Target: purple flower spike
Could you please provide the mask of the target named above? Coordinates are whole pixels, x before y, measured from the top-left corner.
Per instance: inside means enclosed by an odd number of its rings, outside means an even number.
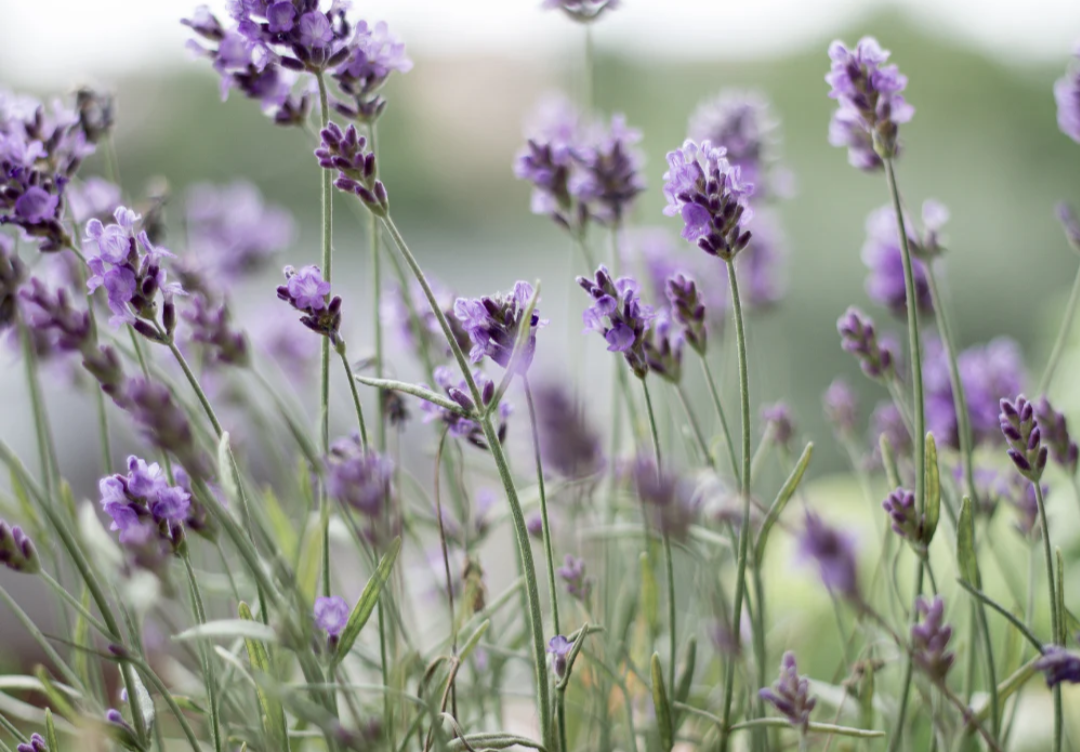
[[[815,514],[807,512],[805,526],[798,540],[799,559],[807,562],[812,561],[816,564],[823,582],[828,589],[835,594],[854,599],[858,599],[857,566],[855,556],[855,541],[853,535],[838,530],[830,526]]]
[[[373,521],[380,520],[392,503],[394,464],[392,460],[371,449],[365,450],[361,447],[358,435],[334,441],[327,459],[327,487],[329,494],[342,503],[356,510]]]
[[[16,752],[49,752],[48,747],[43,737],[37,733],[33,733],[28,743],[21,743],[16,747]]]
[[[166,554],[178,552],[184,540],[183,526],[192,508],[191,498],[187,490],[179,486],[170,486],[161,467],[156,463],[149,464],[134,455],[127,458],[128,473],[109,476],[99,480],[100,503],[103,509],[112,519],[111,529],[119,532],[119,540],[132,554],[137,564],[154,570],[164,562]]]
[[[1080,449],[1070,436],[1068,431],[1066,417],[1061,413],[1056,411],[1044,395],[1035,405],[1035,416],[1051,454],[1052,458],[1059,464],[1071,475],[1075,475],[1080,454]]]
[[[17,303],[19,290],[27,275],[26,265],[14,254],[14,242],[6,235],[0,235],[0,331],[14,322],[17,314]]]
[[[557,575],[567,583],[567,591],[571,596],[584,603],[588,604],[591,595],[593,584],[592,578],[587,577],[584,560],[567,554],[564,566],[557,568]]]
[[[573,645],[573,643],[560,634],[550,639],[546,652],[552,655],[552,664],[553,670],[557,678],[561,679],[566,676],[568,657]]]
[[[837,378],[830,385],[823,396],[823,405],[826,418],[839,436],[854,436],[859,416],[859,407],[856,395],[848,382],[842,378]]]
[[[180,312],[182,317],[190,327],[191,341],[203,344],[206,353],[205,362],[212,363],[246,366],[250,361],[247,340],[243,332],[231,328],[229,310],[225,303],[211,304],[203,294],[197,293],[191,297],[191,305]]]
[[[9,527],[5,521],[0,520],[0,563],[13,571],[33,574],[40,571],[40,562],[34,544],[19,526]]]
[[[809,680],[805,677],[799,677],[795,655],[789,651],[784,654],[781,662],[779,678],[770,688],[759,689],[759,697],[774,706],[794,726],[805,730],[809,723],[811,713],[816,705],[816,699],[810,695]]]
[[[872,379],[883,379],[891,375],[895,358],[889,348],[878,340],[872,320],[855,307],[850,307],[837,322],[837,328],[842,340],[842,348],[856,357],[864,373]]]
[[[1053,89],[1057,107],[1057,118],[1059,127],[1063,133],[1080,144],[1080,63],[1074,62],[1064,76],[1056,81]],[[1080,59],[1080,47],[1077,51],[1077,58]]]
[[[287,284],[277,287],[277,297],[287,302],[304,315],[299,320],[308,328],[329,338],[336,348],[342,344],[339,333],[341,321],[341,298],[336,296],[328,300],[330,292],[330,283],[324,280],[318,266],[308,265],[298,271],[291,266],[285,266],[284,271]]]
[[[866,285],[867,292],[871,299],[886,307],[893,314],[902,318],[906,315],[906,288],[904,275],[902,250],[899,242],[898,227],[894,210],[890,207],[881,207],[870,214],[866,223],[867,239],[862,251],[862,258],[870,272]],[[933,311],[926,268],[920,260],[912,259],[916,303],[921,315],[927,315]],[[905,228],[908,233],[913,253],[920,247],[914,237],[910,221],[905,220]]]
[[[636,493],[643,505],[644,510],[658,530],[678,540],[685,540],[700,511],[701,501],[690,481],[671,472],[658,470],[654,459],[648,456],[639,456],[631,467],[631,475]]]
[[[458,298],[454,305],[454,314],[474,344],[469,355],[474,363],[479,363],[485,355],[506,369],[509,365],[523,317],[533,294],[533,286],[519,280],[511,293],[476,299]],[[529,337],[515,367],[518,374],[525,374],[531,364],[536,349],[536,330],[548,324],[547,320],[541,319],[535,307],[531,315]]]
[[[584,313],[585,332],[596,331],[602,334],[608,343],[608,351],[621,352],[637,377],[644,378],[648,372],[648,365],[645,354],[645,334],[654,316],[652,308],[640,301],[638,283],[630,277],[624,277],[614,280],[605,266],[600,265],[593,279],[577,277],[578,284],[593,298],[593,304]]]
[[[343,630],[349,620],[350,610],[347,602],[341,596],[333,596],[329,597],[316,597],[313,610],[316,626],[325,631],[330,638],[337,638]]]
[[[688,136],[698,142],[709,141],[716,146],[726,149],[726,157],[731,164],[740,168],[743,178],[755,185],[755,197],[775,196],[781,186],[773,187],[769,171],[775,159],[779,122],[773,113],[770,102],[762,93],[755,91],[726,90],[712,99],[702,102],[690,118]]]
[[[412,69],[414,63],[406,56],[404,43],[390,33],[388,25],[380,20],[372,27],[365,20],[357,23],[354,43],[356,48],[350,55],[334,72],[333,76],[342,92],[354,98],[352,104],[335,103],[336,109],[347,117],[354,118],[367,122],[374,122],[385,109],[385,101],[378,93],[394,70],[404,74]]]
[[[350,125],[344,132],[337,124],[330,122],[321,132],[321,145],[314,151],[321,168],[338,172],[334,185],[341,191],[355,194],[374,215],[385,216],[389,207],[388,196],[385,186],[377,177],[377,167],[375,154],[366,148],[366,138],[358,133],[355,125]]]
[[[487,450],[487,443],[481,425],[470,417],[423,400],[421,408],[425,415],[424,422],[440,421],[447,425],[452,436],[464,439],[478,448]],[[467,383],[464,379],[456,380],[451,370],[443,365],[434,370],[434,377],[438,388],[467,411],[473,411],[477,407],[470,396]],[[474,371],[473,376],[484,403],[480,408],[487,408],[495,396],[495,384],[487,375],[480,371]],[[507,420],[512,412],[512,406],[504,399],[498,406],[499,423],[497,427],[497,435],[500,443],[505,441],[508,428]]]
[[[679,383],[681,379],[682,354],[685,338],[683,330],[673,325],[671,309],[663,308],[658,311],[650,328],[646,333],[644,347],[647,363],[650,371],[672,383]]]
[[[186,414],[176,405],[168,388],[162,384],[134,377],[128,382],[123,399],[123,403],[152,444],[165,451],[172,452],[191,475],[205,478],[208,474],[207,461],[195,442],[192,429]]]
[[[541,7],[546,10],[560,9],[571,19],[580,23],[589,23],[596,20],[603,12],[617,9],[621,5],[621,0],[543,0]]]
[[[1041,444],[1041,429],[1035,417],[1034,405],[1021,394],[1014,402],[1004,398],[1000,402],[1000,425],[1008,446],[1007,453],[1020,473],[1034,483],[1038,483],[1047,462],[1048,447]]]
[[[752,216],[748,201],[754,190],[753,185],[743,182],[740,168],[730,164],[726,158],[726,150],[706,140],[700,144],[688,139],[680,149],[667,153],[669,169],[664,175],[664,193],[668,201],[663,213],[669,216],[681,216],[684,223],[683,238],[698,245],[703,251],[729,261],[750,242],[751,232],[742,230],[742,224],[748,222]]]
[[[666,280],[666,294],[671,306],[672,315],[678,323],[682,325],[684,339],[698,354],[705,355],[707,345],[706,310],[694,279],[679,272]]]
[[[534,388],[540,448],[544,468],[571,479],[583,478],[597,473],[605,466],[601,440],[594,427],[588,420],[583,405],[575,399],[563,382],[543,382]]]
[[[766,430],[770,432],[771,440],[779,446],[788,447],[794,435],[795,428],[790,409],[785,403],[779,402],[774,404],[761,406],[761,419],[766,425]]]
[[[914,493],[902,488],[897,488],[886,497],[882,504],[883,509],[887,512],[891,520],[892,528],[897,534],[915,544],[919,543],[922,538],[922,521],[916,509]]]
[[[1059,646],[1049,645],[1044,648],[1043,654],[1034,665],[1036,669],[1044,672],[1046,681],[1048,687],[1054,687],[1065,682],[1073,684],[1080,684],[1080,655],[1070,652]]]
[[[954,654],[947,649],[952,635],[952,627],[943,623],[944,613],[944,602],[940,596],[936,596],[930,601],[920,595],[915,602],[916,611],[923,617],[921,623],[915,624],[911,627],[911,636],[913,657],[917,665],[937,684],[943,681],[954,663]]]
[[[606,130],[596,125],[589,138],[574,151],[578,169],[571,174],[567,186],[569,192],[585,210],[589,217],[606,226],[618,225],[637,195],[644,191],[645,185],[641,173],[643,158],[633,146],[641,140],[641,132],[628,126],[623,115],[615,114]]]
[[[839,41],[834,41],[829,48],[832,69],[825,79],[831,86],[830,97],[837,100],[839,105],[830,124],[829,141],[831,145],[848,147],[850,164],[864,170],[874,170],[883,167],[882,160],[898,155],[898,126],[911,120],[915,110],[901,95],[907,84],[907,77],[899,73],[896,65],[885,65],[890,53],[882,49],[873,37],[864,37],[852,51]]]

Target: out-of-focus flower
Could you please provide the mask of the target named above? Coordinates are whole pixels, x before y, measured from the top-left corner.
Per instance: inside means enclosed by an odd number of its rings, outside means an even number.
[[[673,323],[671,309],[663,308],[656,312],[651,325],[645,335],[644,349],[649,371],[672,383],[678,383],[681,379],[682,350],[685,340],[684,331]]]
[[[773,705],[794,726],[805,730],[809,723],[810,715],[816,705],[816,698],[810,695],[809,680],[805,677],[799,677],[795,654],[789,651],[783,655],[778,679],[771,688],[763,688],[759,690],[759,697]]]
[[[330,638],[337,638],[342,632],[348,621],[350,610],[347,602],[340,596],[316,597],[313,610],[316,626],[327,633]]]
[[[800,558],[804,561],[815,563],[823,582],[830,591],[838,595],[851,598],[858,598],[857,568],[855,554],[855,540],[853,535],[833,528],[815,514],[807,512],[804,527],[798,538],[798,549]]]
[[[346,60],[334,70],[333,76],[342,92],[351,97],[353,101],[349,103],[335,102],[335,109],[347,117],[373,123],[383,111],[386,103],[379,93],[392,72],[408,73],[412,68],[413,62],[405,53],[405,44],[391,33],[386,22],[380,21],[372,25],[362,19],[357,23],[354,38],[354,47]]]
[[[740,168],[743,178],[755,186],[755,199],[775,197],[783,185],[775,186],[771,171],[776,160],[776,152],[779,142],[779,121],[772,111],[770,101],[760,91],[722,90],[717,96],[701,102],[690,118],[688,137],[699,143],[707,141],[726,150],[728,162]]]
[[[72,219],[78,224],[82,224],[92,218],[105,219],[112,216],[114,212],[121,204],[121,191],[120,187],[100,177],[93,176],[80,183],[69,185],[66,196]]]
[[[1064,682],[1075,684],[1080,683],[1080,655],[1070,652],[1059,646],[1049,645],[1044,648],[1042,656],[1033,664],[1036,669],[1044,672],[1046,682],[1048,687],[1054,687]]]
[[[700,500],[691,482],[669,471],[659,469],[652,458],[643,455],[636,458],[631,467],[631,475],[637,495],[657,529],[663,533],[679,540],[684,540],[688,534],[690,526],[696,521],[700,511]]]
[[[178,486],[170,486],[161,467],[156,463],[149,464],[134,455],[127,458],[128,473],[109,476],[99,481],[100,502],[104,511],[112,518],[112,530],[119,531],[119,541],[133,551],[138,565],[157,570],[167,552],[176,553],[183,542],[183,524],[187,517],[191,502],[189,492]]]
[[[1042,437],[1046,442],[1052,458],[1059,464],[1072,476],[1076,473],[1080,449],[1070,436],[1064,414],[1055,410],[1047,398],[1043,396],[1035,404],[1035,416],[1042,433]]]
[[[19,526],[10,526],[4,521],[0,519],[0,564],[14,571],[32,574],[40,572],[40,564],[35,545]]]
[[[766,424],[766,430],[770,432],[771,440],[776,444],[786,448],[790,443],[795,431],[795,427],[789,406],[782,402],[778,402],[774,404],[761,406],[761,420]]]
[[[895,315],[901,317],[906,315],[906,289],[902,256],[895,213],[891,207],[882,207],[869,214],[866,225],[867,239],[862,251],[862,258],[870,272],[866,285],[868,295]],[[930,314],[933,310],[926,268],[920,260],[913,258],[912,263],[915,288],[915,298],[920,314]],[[909,222],[904,223],[912,244],[916,243]]]
[[[191,340],[204,346],[207,356],[204,362],[242,366],[246,366],[250,360],[247,340],[243,332],[231,328],[229,309],[224,302],[213,304],[201,293],[197,293],[191,297],[191,303],[181,311],[181,316],[189,324]]]
[[[362,447],[356,435],[334,441],[327,459],[327,491],[336,499],[372,519],[380,519],[392,502],[392,483],[395,465],[391,459],[373,450]]]
[[[671,312],[676,321],[682,325],[685,340],[698,354],[705,355],[707,341],[706,318],[706,308],[701,299],[694,279],[680,273],[669,277],[666,284],[666,294],[671,306]]]
[[[859,412],[857,397],[848,382],[842,378],[837,378],[830,385],[823,396],[823,405],[826,418],[838,434],[850,436],[855,433]]]
[[[1057,107],[1057,121],[1061,131],[1075,141],[1080,143],[1080,63],[1074,62],[1064,76],[1056,81],[1053,89]],[[1080,44],[1075,55],[1080,61]]]
[[[944,623],[944,603],[939,595],[928,601],[923,595],[916,598],[915,608],[922,617],[921,623],[913,624],[911,628],[912,654],[917,665],[935,682],[943,682],[953,664],[955,655],[947,648],[952,636],[952,627]]]
[[[842,348],[855,356],[865,374],[874,379],[881,379],[891,375],[894,364],[894,355],[887,345],[878,339],[873,321],[858,309],[850,306],[836,324],[842,340]]]
[[[13,241],[5,235],[0,234],[0,331],[16,321],[18,294],[20,288],[27,276],[26,266],[15,253]]]
[[[603,12],[617,9],[621,4],[622,0],[543,0],[541,7],[546,10],[557,9],[561,10],[573,20],[582,23],[587,23],[596,20]]]
[[[566,584],[568,593],[573,597],[587,604],[592,593],[593,580],[586,576],[585,561],[571,555],[567,555],[564,562],[564,566],[557,568],[557,574]]]
[[[575,479],[592,475],[603,469],[604,461],[600,438],[595,429],[588,421],[583,405],[575,400],[565,384],[560,381],[545,381],[534,387],[534,397],[536,404],[537,427],[540,439],[540,451],[544,467],[568,478]]]

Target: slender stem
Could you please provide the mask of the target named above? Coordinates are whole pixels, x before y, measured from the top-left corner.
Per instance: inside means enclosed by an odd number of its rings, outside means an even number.
[[[211,656],[209,655],[204,640],[199,640],[199,647],[207,695],[212,736],[216,752],[222,752],[223,747],[217,698],[217,682]],[[197,577],[191,563],[190,556],[185,542],[182,557],[188,578],[194,612],[197,624],[201,626],[206,623],[206,613]]]
[[[352,370],[347,357],[344,344],[337,348],[350,388],[354,404],[359,430],[361,444],[362,448],[366,450],[369,444],[365,421],[361,404]]]
[[[332,282],[332,171],[320,168],[321,180],[321,213],[322,233],[321,270],[325,281]],[[329,454],[329,363],[330,343],[329,338],[323,338],[320,356],[320,424],[321,450],[324,455]],[[329,597],[331,592],[329,524],[330,516],[328,511],[321,515],[323,538],[323,563],[322,581],[324,596]],[[328,125],[330,116],[327,89],[323,74],[319,72],[316,77],[319,92],[320,108],[320,118],[323,128]],[[323,508],[328,508],[325,484],[320,484],[320,503]]]
[[[378,219],[371,214],[370,235],[372,287],[372,312],[374,327],[375,353],[375,372],[377,378],[383,378],[385,373],[383,331],[381,316],[381,307],[382,279]],[[385,406],[381,398],[377,402],[376,446],[382,452],[386,452],[386,425]],[[374,121],[369,125],[369,138],[371,153],[377,157],[377,128]],[[403,290],[402,295],[405,296],[408,292]]]
[[[702,353],[700,359],[715,410],[720,421],[732,467],[732,471],[737,483],[741,486],[741,475],[735,447],[714,377],[707,357]]]
[[[909,700],[914,668],[914,656],[909,652],[906,664],[901,693],[900,705],[894,730],[890,739],[889,752],[896,752],[900,747]],[[922,593],[925,570],[925,560],[921,557],[917,557],[918,562],[916,572],[915,591],[916,595]]]
[[[1062,644],[1058,631],[1059,620],[1057,595],[1055,585],[1055,573],[1051,548],[1044,496],[1039,482],[1035,480],[1034,485],[1041,527],[1045,561],[1049,589],[1053,643]],[[1060,688],[1060,684],[1054,686],[1055,723],[1054,746],[1055,752],[1059,752],[1062,748],[1062,710]]]
[[[641,382],[646,404],[656,464],[658,474],[662,465],[661,456],[661,448],[655,415],[647,380],[642,377]]]
[[[696,415],[690,405],[684,388],[681,382],[674,383],[676,393],[683,408],[696,440],[703,454],[703,458],[709,466],[715,469],[715,461]]]
[[[182,353],[171,338],[167,344],[196,394],[201,406],[211,423],[216,436],[220,438],[223,434],[223,429],[206,395],[199,382]]]
[[[457,641],[458,637],[457,618],[454,600],[453,582],[450,568],[448,548],[440,493],[441,461],[449,430],[448,426],[441,434],[435,458],[435,473],[433,490],[435,503],[446,586],[450,619],[451,643],[452,655],[456,661],[457,655]],[[451,679],[450,687],[453,703],[456,708],[456,689],[455,682],[456,674]]]
[[[56,452],[41,389],[40,376],[37,357],[28,327],[24,325],[21,328],[23,351],[32,412],[36,431],[40,464],[46,497],[52,501],[54,485],[59,482],[59,473],[56,461]]]
[[[1052,350],[1039,383],[1038,393],[1043,395],[1047,394],[1051,385],[1056,369],[1064,352],[1080,298],[1080,269],[1078,269],[1067,304],[1064,317]]]
[[[731,292],[739,363],[742,430],[742,455],[741,492],[743,504],[742,522],[739,533],[739,546],[736,581],[736,588],[732,626],[732,635],[737,651],[741,636],[740,623],[746,584],[745,576],[749,552],[751,497],[751,440],[749,384],[746,344],[740,296],[734,259],[729,259],[727,272]],[[725,680],[723,722],[721,733],[721,751],[727,751],[730,734],[730,724],[734,685],[735,661],[729,660],[725,668]]]

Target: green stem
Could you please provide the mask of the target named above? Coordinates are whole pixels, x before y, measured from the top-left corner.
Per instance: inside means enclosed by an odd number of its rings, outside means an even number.
[[[712,370],[707,358],[703,352],[700,358],[706,381],[709,389],[713,404],[722,427],[734,477],[737,484],[741,485],[741,474],[735,447],[720,397],[717,384],[713,376]]]
[[[358,393],[353,373],[346,354],[344,342],[336,348],[341,360],[351,392],[354,404],[359,430],[360,439],[362,448],[366,450],[369,444],[367,431],[360,399]]]
[[[889,752],[896,752],[900,747],[910,695],[910,690],[913,679],[914,665],[913,655],[909,652],[906,663],[901,693],[900,706],[894,731],[890,739]],[[922,557],[918,557],[915,587],[916,596],[922,593],[925,571],[925,561]],[[913,613],[912,619],[916,618]]]
[[[696,440],[703,454],[703,458],[709,466],[715,470],[715,461],[696,415],[691,407],[683,386],[681,382],[674,383],[676,393],[683,408]]]
[[[371,214],[370,235],[372,288],[372,300],[375,347],[375,372],[377,378],[384,378],[385,369],[384,358],[383,329],[381,315],[382,276],[379,243],[379,230],[377,218]],[[385,406],[381,397],[377,403],[377,418],[376,437],[377,447],[380,452],[386,452],[386,427]],[[371,153],[377,157],[377,125],[373,122],[369,125],[369,138]],[[403,290],[402,295],[407,295],[407,291]],[[395,746],[391,739],[391,747]]]
[[[1049,530],[1045,508],[1044,496],[1039,482],[1035,480],[1034,485],[1041,527],[1045,561],[1049,588],[1053,642],[1057,644],[1062,644],[1058,631],[1059,618],[1053,559],[1049,537]],[[1054,735],[1054,752],[1058,752],[1062,749],[1063,733],[1063,723],[1060,684],[1054,687],[1055,730]]]
[[[1068,338],[1080,299],[1080,269],[1078,269],[1067,304],[1064,317],[1052,350],[1039,383],[1038,393],[1042,395],[1046,395],[1051,385],[1054,374],[1067,344]]]
[[[213,741],[216,752],[222,752],[223,747],[217,698],[217,683],[211,656],[207,652],[205,641],[199,639],[199,649],[207,695],[210,722]],[[184,563],[186,573],[188,578],[194,613],[198,626],[206,623],[206,613],[197,577],[190,560],[190,555],[185,541],[181,557]]]
[[[736,581],[736,589],[732,625],[732,638],[735,642],[737,652],[740,641],[741,616],[746,586],[745,576],[749,552],[751,497],[751,440],[748,366],[743,318],[734,258],[727,260],[727,269],[732,299],[739,362],[742,430],[742,457],[741,492],[743,504],[742,522],[739,533],[739,546]],[[721,733],[721,751],[727,752],[730,734],[730,724],[734,684],[735,660],[729,660],[725,668],[725,680],[723,722]]]
[[[205,413],[210,421],[216,436],[220,439],[223,434],[223,429],[206,395],[199,382],[182,353],[171,338],[167,344],[196,394],[197,398]]]
[[[326,282],[332,282],[332,171],[320,168],[321,178],[321,212],[322,234],[321,271]],[[323,338],[320,356],[320,424],[321,448],[324,455],[329,454],[329,361],[330,345],[329,338]],[[330,516],[328,512],[322,515],[323,549],[322,576],[323,594],[328,598],[331,594],[330,553],[329,524]],[[320,118],[323,128],[328,125],[330,116],[327,89],[323,74],[319,72],[316,77],[319,92],[320,108]],[[324,509],[328,508],[325,484],[320,484],[320,503]]]
[[[59,472],[56,461],[56,452],[41,389],[39,368],[28,326],[22,325],[21,332],[28,387],[38,446],[39,457],[46,496],[51,501],[53,497],[53,491],[58,481]]]

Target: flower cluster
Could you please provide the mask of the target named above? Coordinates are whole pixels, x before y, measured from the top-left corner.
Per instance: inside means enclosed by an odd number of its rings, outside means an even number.
[[[944,602],[940,596],[936,596],[930,601],[921,596],[916,599],[915,606],[916,610],[922,617],[922,621],[911,626],[912,655],[916,664],[935,682],[943,682],[953,664],[955,655],[947,649],[952,636],[952,627],[944,623]]]
[[[187,471],[197,477],[206,478],[209,474],[207,460],[196,444],[191,426],[186,414],[174,401],[170,389],[163,384],[141,378],[132,378],[127,383],[123,398],[124,404],[146,436],[153,445],[176,456]]]
[[[759,690],[759,697],[772,705],[796,727],[804,729],[808,726],[811,713],[816,705],[817,699],[810,695],[809,679],[799,676],[796,658],[792,652],[787,651],[782,658],[779,678],[771,688],[763,688]]]
[[[873,37],[863,37],[853,51],[837,40],[830,45],[831,72],[824,78],[831,87],[829,97],[838,100],[839,106],[830,123],[829,140],[832,145],[848,147],[850,164],[864,170],[873,170],[882,167],[884,159],[893,158],[898,152],[898,126],[911,120],[915,110],[900,93],[906,88],[907,79],[895,65],[885,65],[890,53],[882,49]]]
[[[581,403],[576,401],[562,382],[543,382],[534,388],[537,424],[540,442],[540,450],[544,468],[558,473],[566,478],[575,479],[594,475],[604,467],[604,460],[600,437],[588,421]]]
[[[900,536],[914,543],[919,543],[923,537],[923,521],[916,508],[914,493],[903,488],[897,488],[889,494],[882,503],[882,507],[890,517],[892,529]]]
[[[645,335],[644,350],[649,371],[672,383],[678,383],[681,379],[682,353],[685,340],[684,331],[672,319],[672,311],[667,308],[661,308],[655,315],[651,325]]]
[[[584,313],[585,331],[597,331],[603,335],[611,352],[621,352],[637,376],[644,379],[649,369],[645,354],[645,334],[654,316],[652,308],[640,301],[638,282],[628,276],[614,280],[605,266],[601,265],[596,272],[594,278],[578,277],[576,282],[592,297],[593,303]]]
[[[241,366],[249,365],[250,357],[247,339],[243,332],[231,328],[229,310],[225,302],[211,303],[203,293],[196,293],[191,298],[191,305],[181,311],[181,316],[189,326],[191,340],[204,346],[206,355],[205,362]]]
[[[1042,433],[1042,437],[1046,442],[1051,457],[1071,475],[1075,475],[1080,457],[1080,449],[1070,436],[1065,415],[1056,411],[1047,398],[1043,395],[1034,406],[1035,417]]]
[[[726,150],[707,141],[700,143],[687,139],[681,148],[667,154],[668,170],[664,175],[664,194],[668,202],[663,211],[668,216],[680,216],[684,223],[683,238],[696,244],[710,254],[729,261],[750,242],[751,232],[742,229],[742,224],[752,219],[748,201],[754,190],[753,185],[742,181],[740,168],[729,163],[726,157]]]
[[[543,0],[541,7],[545,9],[560,9],[573,20],[582,23],[587,23],[596,20],[603,12],[617,9],[621,5],[621,0]]]
[[[341,191],[355,194],[374,214],[384,216],[388,210],[388,197],[385,186],[377,177],[376,157],[373,151],[366,151],[367,139],[359,134],[355,125],[351,125],[344,131],[336,124],[331,122],[320,132],[321,144],[314,152],[321,168],[339,172],[334,184]]]
[[[145,230],[136,233],[136,225],[142,217],[126,207],[119,207],[114,213],[115,223],[105,225],[96,218],[87,222],[85,244],[87,261],[92,274],[87,283],[90,292],[102,286],[106,290],[108,305],[113,314],[110,320],[113,326],[129,323],[142,335],[154,341],[165,342],[172,335],[175,325],[175,311],[173,296],[185,294],[180,284],[167,282],[167,273],[160,263],[164,257],[174,257],[168,250],[152,244]],[[157,322],[157,296],[160,291],[162,297],[161,326]]]
[[[726,157],[730,164],[739,168],[744,179],[755,185],[755,199],[783,193],[783,176],[770,176],[769,172],[774,161],[778,138],[779,121],[774,114],[769,100],[759,91],[728,90],[722,92],[715,97],[702,102],[690,117],[688,131],[689,138],[699,143],[707,141],[726,150]]]
[[[692,482],[671,472],[658,467],[653,459],[647,456],[637,456],[630,469],[635,492],[656,528],[665,535],[685,541],[691,526],[698,518],[701,502]]]
[[[1057,106],[1057,119],[1059,127],[1063,133],[1080,144],[1080,64],[1074,63],[1062,78],[1056,81],[1053,90]],[[1080,45],[1076,51],[1076,56],[1080,61]]]
[[[822,399],[825,416],[837,434],[844,438],[854,436],[858,422],[859,412],[858,400],[850,384],[842,378],[837,378],[830,385],[825,392]]]
[[[183,528],[191,503],[190,495],[183,488],[169,484],[161,467],[156,463],[149,464],[134,455],[127,458],[128,473],[109,476],[99,481],[100,502],[103,509],[112,519],[112,530],[119,531],[119,540],[126,546],[141,553],[145,559],[139,562],[149,566],[152,561],[160,559],[165,552],[177,552],[184,541]]]
[[[837,328],[840,335],[842,348],[856,357],[864,373],[869,377],[875,379],[885,379],[893,373],[894,355],[889,346],[878,339],[873,321],[858,309],[851,306],[837,322]]]
[[[1043,649],[1042,655],[1034,664],[1035,669],[1043,672],[1048,687],[1054,687],[1065,682],[1076,684],[1080,683],[1080,656],[1059,646],[1049,645]]]
[[[458,298],[454,305],[454,314],[473,343],[470,355],[472,361],[478,364],[486,355],[504,368],[509,367],[522,321],[534,293],[532,286],[520,280],[510,293],[476,299]],[[530,317],[528,338],[518,357],[515,369],[516,373],[525,374],[532,362],[536,347],[536,330],[549,323],[539,317],[539,312],[534,308]]]
[[[18,525],[9,527],[5,521],[0,520],[0,564],[14,571],[33,574],[40,570],[40,561],[34,544]]]
[[[464,439],[478,448],[487,449],[487,444],[481,424],[462,413],[425,401],[420,406],[425,415],[424,422],[440,421],[447,425],[450,435]],[[470,415],[476,412],[477,407],[469,393],[467,382],[463,379],[456,380],[451,369],[443,365],[434,370],[434,379],[438,388]],[[473,378],[480,392],[482,404],[479,409],[489,409],[492,401],[495,397],[495,383],[481,371],[473,371]],[[499,422],[496,433],[501,444],[505,439],[508,427],[507,421],[512,411],[512,405],[503,399],[497,407]]]
[[[800,558],[804,561],[815,563],[823,582],[830,591],[838,595],[854,599],[858,598],[857,566],[855,555],[855,540],[853,536],[830,526],[814,513],[808,512],[805,519],[805,525],[798,539],[798,547]]]
[[[357,23],[352,52],[331,74],[342,92],[353,100],[349,103],[336,101],[333,108],[346,117],[372,123],[384,112],[386,101],[378,94],[393,71],[406,73],[412,69],[414,63],[406,56],[404,43],[390,33],[388,25],[381,21],[372,26],[362,20]]]
[[[1007,453],[1019,472],[1034,483],[1038,482],[1046,465],[1049,449],[1041,444],[1041,430],[1035,417],[1033,404],[1021,395],[1014,401],[1004,398],[1000,402],[1000,425],[1008,446]]]
[[[571,596],[584,603],[588,604],[591,596],[593,584],[592,578],[586,576],[586,569],[584,560],[570,555],[565,556],[564,566],[557,568],[557,575],[566,582],[567,591]]]
[[[21,743],[16,747],[16,752],[50,752],[44,738],[39,733],[33,733],[30,738],[29,742],[25,743]]]
[[[761,419],[765,426],[771,441],[777,445],[787,449],[795,433],[795,426],[789,406],[782,402],[778,402],[773,404],[763,405],[760,412]]]
[[[379,520],[392,503],[393,489],[394,463],[390,458],[362,446],[357,434],[334,441],[327,459],[327,491],[338,501],[373,520]]]
[[[277,287],[277,297],[287,302],[295,309],[304,314],[300,319],[301,323],[313,331],[328,337],[335,347],[339,347],[342,342],[339,332],[341,323],[341,298],[337,296],[330,298],[330,283],[324,280],[320,268],[314,265],[309,265],[297,270],[290,265],[283,268],[287,284]]]
[[[668,278],[666,284],[666,294],[671,306],[672,315],[683,328],[683,338],[699,355],[705,355],[707,343],[706,309],[694,279],[684,274],[679,273]]]

